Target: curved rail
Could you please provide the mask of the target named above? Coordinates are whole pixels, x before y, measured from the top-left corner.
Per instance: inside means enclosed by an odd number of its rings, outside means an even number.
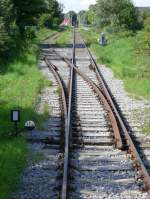
[[[66,169],[68,166],[69,149],[69,140],[70,124],[69,126],[70,122],[68,119],[67,106],[67,105],[65,93],[63,85],[60,77],[57,71],[56,72],[57,68],[57,67],[51,63],[49,61],[46,57],[45,55],[44,59],[49,69],[51,70],[55,77],[61,88],[62,93],[62,97],[64,106],[64,111],[65,127],[65,138],[64,155],[64,159],[63,174],[62,191],[61,195],[62,194],[61,198],[64,199],[66,198],[67,190],[67,182],[68,170]]]
[[[64,160],[64,164],[63,181],[62,188],[61,199],[66,199],[67,197],[67,193],[68,177],[68,171],[69,155],[69,151],[70,141],[69,143],[70,138],[71,122],[72,114],[71,116],[72,99],[73,79],[74,81],[74,70],[75,69],[71,68],[70,75],[69,93],[69,97],[68,110],[67,127],[67,130],[65,138],[65,149]],[[73,36],[73,43],[72,60],[72,64],[76,63],[75,62],[75,31],[74,29]]]
[[[49,61],[46,57],[47,56],[44,56],[44,60],[48,67],[51,72],[52,72],[56,79],[58,83],[61,88],[61,90],[62,94],[61,92],[62,98],[64,111],[64,115],[65,123],[66,124],[67,119],[67,106],[66,97],[64,89],[63,84],[59,75],[57,72],[57,67],[51,63]],[[65,128],[66,126],[65,124]]]
[[[88,51],[91,62],[101,86],[101,88],[97,85],[87,76],[78,69],[75,64],[75,31],[74,29],[73,38],[73,45],[72,62],[66,58],[57,53],[62,60],[64,60],[71,69],[70,72],[70,83],[68,91],[69,92],[68,109],[68,113],[67,110],[67,106],[65,93],[61,79],[59,75],[56,70],[57,70],[57,67],[50,63],[46,58],[44,59],[51,71],[52,71],[61,87],[62,91],[62,96],[64,104],[65,114],[64,112],[65,118],[65,142],[64,157],[63,180],[62,186],[61,199],[66,199],[67,197],[68,179],[68,174],[69,152],[70,141],[71,131],[71,124],[72,116],[71,112],[72,106],[72,96],[73,88],[74,76],[75,72],[79,74],[92,88],[99,98],[100,99],[102,100],[105,107],[108,113],[112,126],[114,134],[116,148],[122,149],[123,148],[122,137],[120,131],[120,129],[125,138],[128,145],[128,149],[129,151],[132,155],[133,161],[140,174],[140,176],[143,180],[145,185],[145,190],[149,192],[150,194],[150,178],[148,173],[139,155],[131,137],[119,112],[116,106],[111,93],[108,89],[107,85],[102,75],[100,70],[97,65],[90,51],[87,47],[84,40],[83,40],[85,47]]]
[[[112,109],[106,97],[96,84],[89,78],[78,69],[75,65],[76,64],[71,63],[67,58],[63,57],[57,53],[59,57],[67,63],[67,65],[74,69],[77,73],[85,79],[85,81],[87,81],[92,87],[98,95],[103,102],[108,112],[109,116],[112,126],[114,134],[115,144],[115,145],[118,149],[122,149],[123,147],[122,139],[120,133],[118,125]]]
[[[68,112],[67,110],[67,106],[65,93],[61,79],[58,73],[56,72],[57,68],[56,66],[49,62],[45,55],[44,59],[47,65],[51,71],[52,71],[58,82],[61,87],[63,100],[65,105],[65,140],[64,157],[63,174],[62,188],[61,191],[61,199],[65,199],[67,198],[67,194],[68,178],[68,170],[69,156],[70,136],[71,124],[71,120],[72,114],[71,116],[72,98],[72,92],[74,76],[74,68],[72,67],[70,71],[70,80],[68,92],[69,92],[68,108]],[[74,29],[73,38],[73,43],[72,60],[72,64],[76,63],[75,62],[75,31]]]
[[[115,140],[115,145],[118,149],[122,149],[123,145],[121,136],[120,135],[119,129],[114,115],[112,110],[107,100],[103,94],[99,89],[95,83],[89,78],[79,70],[76,66],[72,64],[65,58],[64,59],[64,60],[68,65],[69,66],[73,68],[74,68],[75,71],[89,84],[90,84],[93,89],[97,94],[104,104],[105,107],[108,113],[112,126],[114,132]]]
[[[116,117],[123,134],[126,140],[128,147],[128,151],[131,153],[133,161],[135,166],[138,170],[140,173],[140,177],[142,178],[145,185],[145,190],[150,193],[150,178],[149,174],[144,165],[136,148],[130,135],[130,133],[126,127],[126,126],[119,112],[116,107],[114,100],[112,96],[112,94],[110,90],[108,90],[108,87],[100,70],[97,64],[90,51],[86,45],[85,41],[83,40],[86,49],[87,49],[89,56],[91,60],[91,62],[94,68],[98,79],[101,85],[102,85],[103,91],[102,91],[103,93],[106,97],[111,106]]]

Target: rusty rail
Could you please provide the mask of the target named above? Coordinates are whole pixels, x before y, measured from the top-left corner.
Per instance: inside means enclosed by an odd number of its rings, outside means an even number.
[[[57,74],[57,70],[56,66],[49,62],[49,60],[45,57],[47,56],[44,56],[44,60],[48,67],[51,72],[52,72],[56,79],[58,83],[61,88],[61,93],[63,104],[64,112],[65,126],[66,127],[67,116],[67,106],[66,97],[63,85],[60,77],[58,73]],[[65,131],[66,129],[65,127]]]
[[[72,64],[65,58],[64,59],[64,60],[68,65],[69,66],[73,68],[74,68],[74,69],[87,83],[91,85],[91,86],[95,92],[99,97],[99,99],[103,102],[107,112],[108,112],[109,117],[112,125],[113,130],[115,133],[115,146],[119,149],[121,149],[123,146],[122,140],[120,134],[119,130],[115,117],[111,108],[108,102],[107,101],[107,100],[103,94],[99,89],[95,83],[89,78],[79,70],[76,66]]]
[[[72,116],[71,112],[72,104],[72,98],[73,86],[74,74],[74,70],[73,66],[70,70],[70,82],[68,91],[69,93],[68,112],[67,110],[67,106],[65,93],[63,87],[63,83],[62,85],[61,79],[58,73],[56,72],[57,68],[56,66],[51,63],[50,62],[45,55],[44,59],[47,65],[51,71],[52,71],[56,78],[58,82],[61,87],[62,91],[62,96],[65,103],[66,104],[65,109],[65,140],[64,157],[63,174],[63,179],[62,183],[61,196],[60,198],[62,199],[66,199],[67,198],[68,186],[68,172],[69,154],[70,141],[71,127],[71,120]],[[72,64],[76,63],[75,62],[75,31],[74,29],[73,38],[73,43],[72,60]]]
[[[149,192],[150,194],[150,177],[139,155],[131,137],[127,129],[123,120],[120,115],[119,111],[117,109],[113,100],[111,92],[108,89],[105,81],[92,55],[90,51],[87,47],[84,40],[84,43],[85,46],[88,51],[91,62],[95,70],[98,79],[102,87],[102,89],[97,85],[88,77],[84,74],[76,67],[75,62],[75,31],[74,29],[73,40],[73,47],[72,62],[71,62],[66,58],[58,54],[60,58],[64,60],[70,68],[70,77],[69,96],[68,113],[66,110],[67,110],[67,106],[66,104],[65,112],[66,112],[65,117],[65,146],[64,161],[63,180],[61,196],[61,199],[65,199],[67,198],[68,178],[68,173],[69,151],[70,142],[71,128],[71,114],[72,102],[72,98],[74,75],[75,72],[79,74],[93,89],[94,91],[99,97],[103,102],[107,111],[113,128],[115,140],[115,144],[117,148],[123,148],[122,138],[120,133],[119,128],[121,128],[121,131],[125,137],[128,145],[128,149],[129,151],[132,155],[133,161],[135,164],[140,174],[140,176],[143,180],[145,185],[145,190]],[[53,64],[47,63],[48,61],[49,60],[45,60],[47,64],[50,67],[53,73],[57,73]],[[62,95],[64,99],[65,97],[65,93],[62,87]],[[66,98],[65,100],[65,105],[66,103]]]
[[[93,65],[98,79],[103,89],[102,93],[106,96],[107,100],[111,106],[116,117],[123,134],[126,140],[128,147],[128,151],[131,153],[133,161],[140,174],[141,179],[142,178],[145,185],[145,191],[147,191],[150,195],[150,176],[138,152],[130,135],[130,133],[126,127],[126,126],[119,112],[116,107],[115,103],[113,99],[112,94],[110,90],[108,90],[108,87],[100,70],[97,64],[90,51],[86,45],[84,39],[83,41],[85,46],[88,52],[89,56],[91,60],[92,65]]]
[[[67,194],[68,190],[67,191],[68,185],[68,171],[69,155],[70,138],[71,134],[71,127],[72,121],[71,123],[72,116],[71,112],[72,106],[72,100],[73,86],[74,74],[74,70],[75,69],[71,68],[70,73],[70,78],[69,91],[69,95],[68,112],[67,129],[67,133],[65,139],[65,146],[64,163],[63,180],[61,196],[61,199],[65,199],[67,198]],[[73,37],[73,43],[72,60],[72,64],[76,63],[75,62],[75,30],[74,28]]]
[[[59,54],[57,53],[58,56],[67,63],[67,65],[71,67],[73,69],[87,81],[92,87],[99,96],[100,98],[103,102],[108,112],[109,117],[111,122],[114,133],[115,145],[118,149],[122,149],[123,145],[121,135],[120,137],[120,133],[117,122],[111,107],[108,102],[106,97],[103,93],[94,82],[79,70],[76,66],[74,62],[71,63],[67,58],[63,57]],[[74,32],[74,44],[75,42],[75,30]],[[75,44],[74,46],[74,52],[75,50]],[[72,53],[75,55],[75,52]]]
[[[56,66],[51,63],[50,62],[46,57],[45,55],[44,59],[49,69],[51,70],[55,77],[61,88],[62,93],[62,97],[64,106],[64,110],[65,126],[65,141],[64,154],[64,158],[63,175],[62,192],[62,197],[60,198],[64,199],[66,198],[67,188],[67,181],[68,171],[67,169],[69,153],[69,135],[70,127],[68,117],[67,109],[67,105],[65,93],[61,79],[57,71],[55,70],[57,70]]]

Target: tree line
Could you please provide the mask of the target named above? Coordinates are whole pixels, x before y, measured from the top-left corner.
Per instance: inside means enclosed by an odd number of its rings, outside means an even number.
[[[62,10],[62,5],[57,2],[59,1],[55,0],[1,0],[0,9],[0,53],[5,53],[11,49],[11,48],[15,48],[17,44],[19,39],[22,41],[27,41],[25,40],[29,39],[34,36],[34,28],[38,29],[45,26],[48,27],[53,27],[59,24],[61,21],[63,17]]]
[[[141,42],[150,49],[150,8],[144,9],[138,8],[134,6],[131,0],[97,0],[95,5],[90,5],[89,10],[87,11],[82,10],[77,14],[78,16],[78,21],[80,25],[88,25],[94,27],[98,30],[103,30],[104,28],[107,32],[112,33],[117,33],[121,31],[127,32],[130,34],[138,32],[140,30],[142,30],[142,38],[141,36],[142,41]]]
[[[134,6],[131,0],[97,0],[95,5],[90,6],[88,11],[79,11],[78,16],[80,24],[92,25],[98,28],[111,27],[113,31],[114,30],[118,31],[118,29],[130,30],[134,32],[143,28],[145,24],[145,21],[150,15],[150,11],[140,12],[140,10]],[[149,23],[147,22],[146,22],[147,25]]]

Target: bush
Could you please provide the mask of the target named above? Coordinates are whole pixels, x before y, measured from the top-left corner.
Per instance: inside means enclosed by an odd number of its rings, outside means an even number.
[[[11,41],[11,39],[7,32],[5,31],[1,31],[0,34],[0,53],[2,53],[8,50],[9,46],[8,48],[9,45],[8,45]]]
[[[145,32],[144,35],[144,42],[147,46],[149,49],[150,51],[150,32]]]
[[[36,28],[33,26],[29,27],[31,26],[27,27],[26,26],[25,37],[27,40],[31,40],[35,38],[36,36]]]
[[[60,19],[56,17],[56,18],[53,19],[53,26],[54,28],[58,26],[60,24],[61,20]]]
[[[51,19],[50,15],[48,14],[44,14],[40,17],[39,21],[38,25],[40,26],[38,27],[51,27],[52,26]]]
[[[144,36],[144,40],[145,46],[146,44],[149,49],[150,51],[150,17],[149,17],[145,19],[144,24],[144,31],[145,29]]]
[[[144,25],[144,29],[149,32],[150,32],[150,18],[149,16],[146,20],[145,18]]]

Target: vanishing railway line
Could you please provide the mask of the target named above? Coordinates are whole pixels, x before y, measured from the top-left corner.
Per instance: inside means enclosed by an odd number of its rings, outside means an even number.
[[[45,58],[47,65],[51,65],[55,71],[57,73],[61,76],[66,96],[68,111],[66,126],[64,159],[63,180],[61,195],[61,199],[70,198],[92,198],[96,199],[105,198],[150,198],[147,194],[141,193],[140,188],[150,191],[150,182],[149,175],[134,145],[122,118],[102,77],[98,67],[90,52],[87,48],[79,33],[75,31],[74,36],[72,62],[56,50],[49,51],[49,53],[54,55],[57,61],[60,60],[66,63],[68,67],[62,69],[59,64],[52,59],[52,61],[46,54]],[[122,148],[128,150],[132,159],[132,160],[127,156],[125,151],[118,150]],[[68,68],[70,76],[67,79]]]
[[[76,29],[73,34],[73,48],[69,45],[66,49],[54,47],[46,44],[42,48],[42,60],[41,69],[44,68],[44,73],[47,78],[53,81],[53,87],[52,91],[48,91],[46,96],[49,100],[53,110],[48,122],[47,132],[35,132],[27,134],[27,138],[31,149],[35,151],[44,153],[45,158],[38,163],[33,165],[26,170],[21,191],[12,199],[68,199],[110,199],[150,199],[149,195],[140,191],[143,189],[150,193],[150,180],[147,168],[149,163],[142,159],[135,147],[133,143],[125,123],[119,110],[106,84],[96,63],[81,37],[79,32]],[[148,150],[147,146],[145,149]]]
[[[47,123],[47,131],[35,131],[26,133],[26,138],[28,143],[28,147],[31,151],[31,159],[29,162],[29,166],[24,170],[22,182],[20,188],[18,192],[13,194],[11,198],[16,199],[58,199],[60,196],[60,189],[62,182],[63,152],[64,153],[63,149],[64,145],[64,136],[65,123],[67,116],[67,106],[66,101],[65,94],[60,77],[51,66],[47,67],[44,63],[41,63],[41,69],[45,68],[44,70],[44,74],[47,78],[53,82],[53,88],[46,88],[46,94],[42,95],[41,102],[42,100],[42,104],[46,102],[50,110],[50,116]],[[57,90],[59,85],[61,89],[61,97]]]
[[[125,147],[131,155],[134,167],[138,170],[139,175],[144,181],[144,190],[150,192],[150,169],[149,165],[150,165],[149,159],[150,141],[149,139],[142,136],[137,135],[132,132],[131,129],[126,122],[118,105],[111,92],[107,86],[107,84],[104,79],[99,68],[96,63],[89,50],[86,46],[79,33],[77,33],[77,36],[81,45],[81,43],[85,46],[85,50],[83,50],[83,54],[87,52],[89,55],[91,62],[90,66],[93,68],[93,74],[96,75],[98,82],[97,86],[98,85],[108,100],[113,110],[119,125],[122,139],[124,143],[123,148]],[[86,74],[87,72],[88,74],[87,75],[91,76],[91,70],[87,70],[87,67],[83,67],[83,64],[81,70],[82,71]]]

